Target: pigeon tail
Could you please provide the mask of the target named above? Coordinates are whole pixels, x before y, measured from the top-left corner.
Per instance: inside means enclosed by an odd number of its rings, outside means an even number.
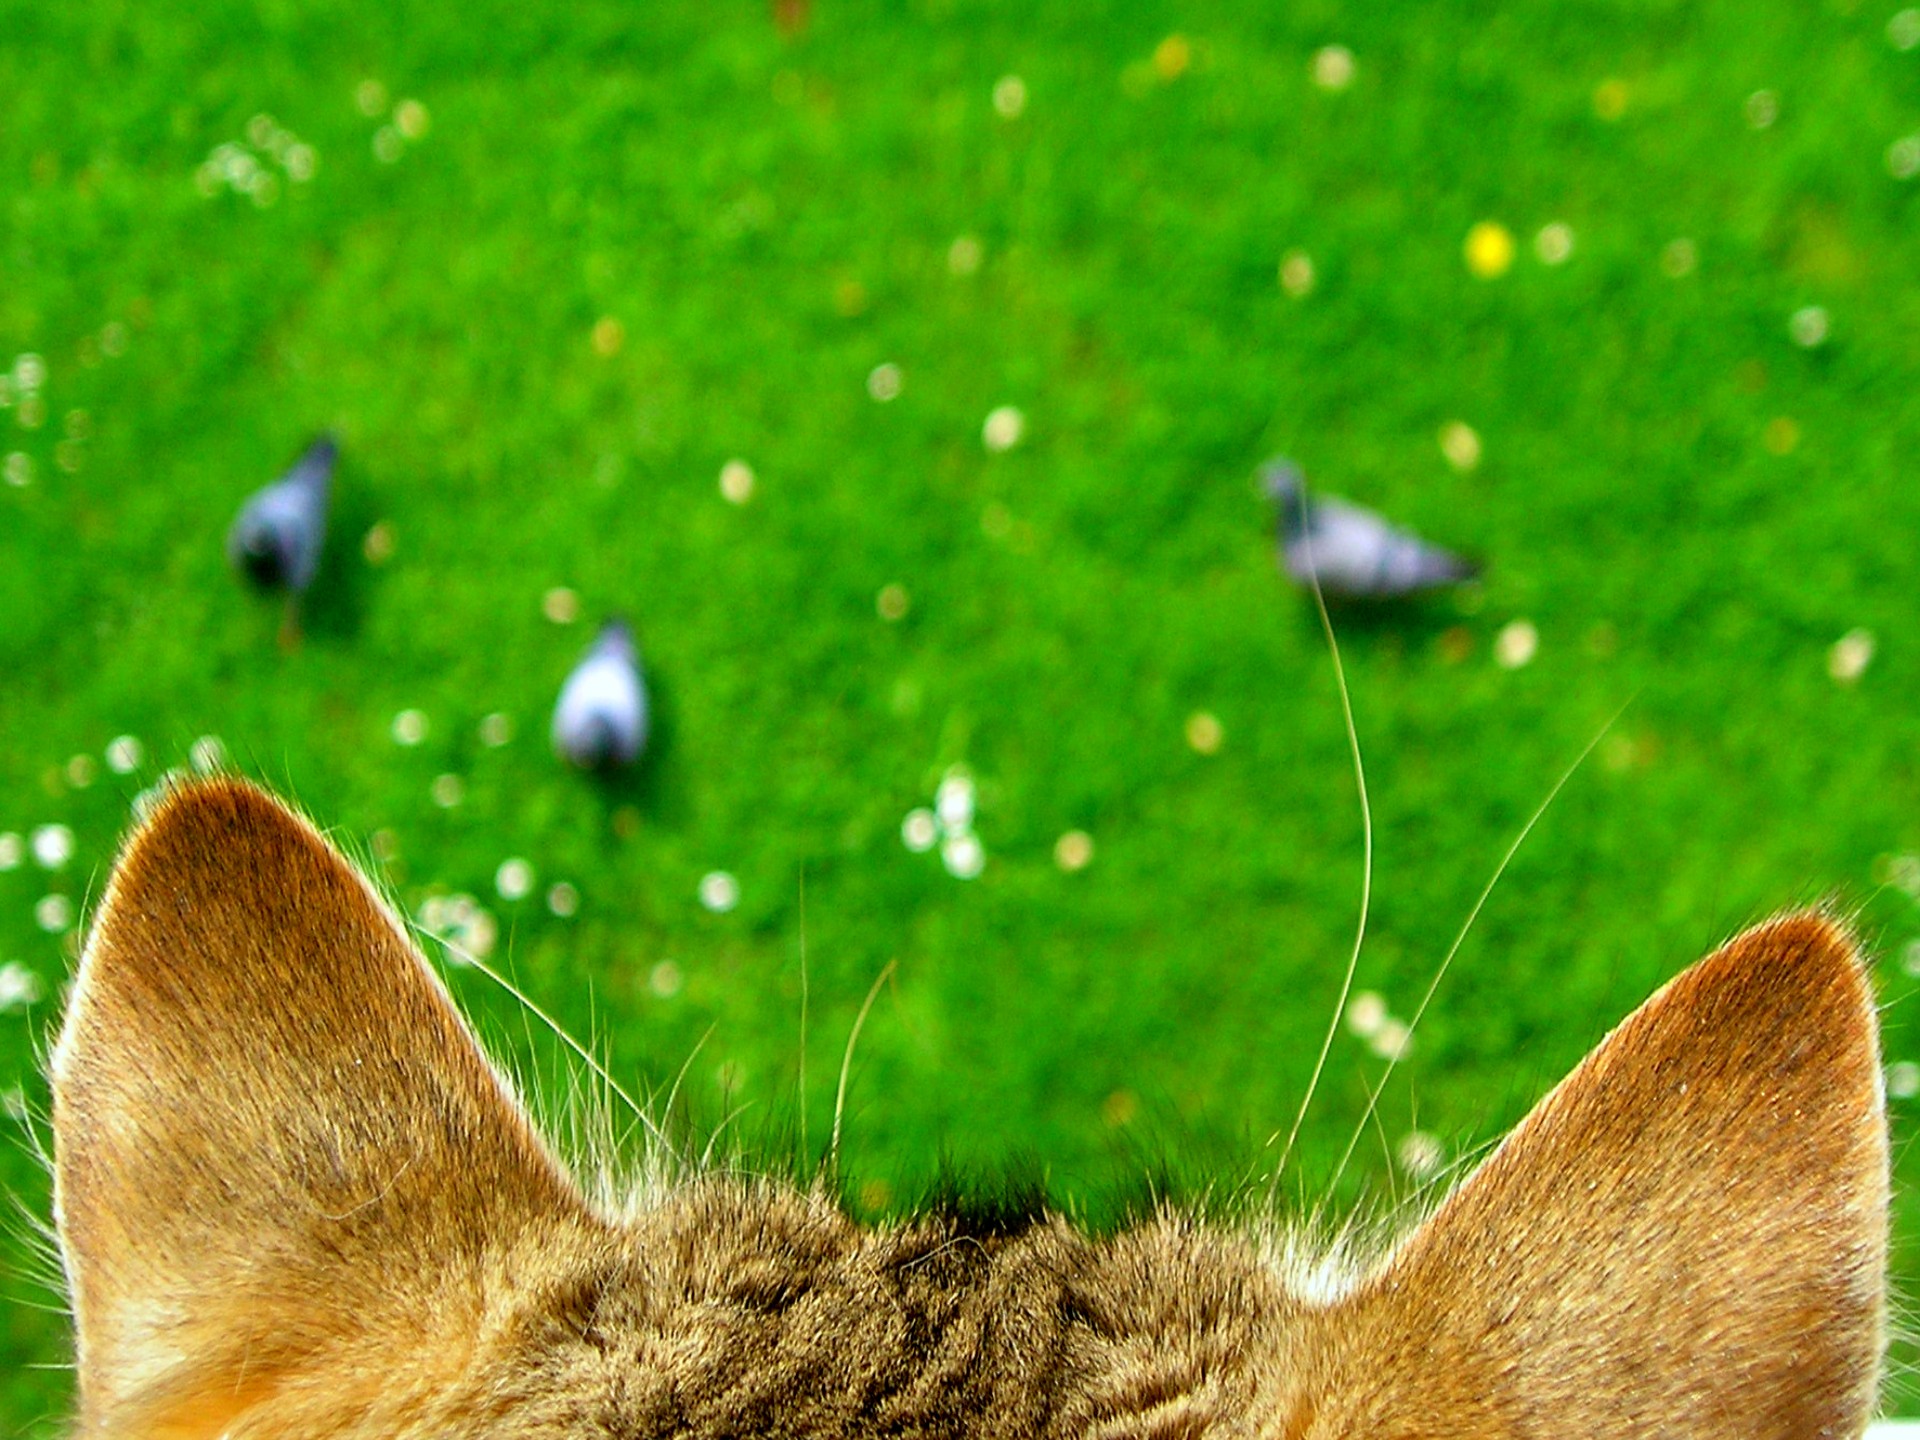
[[[1471,582],[1480,578],[1486,568],[1482,562],[1441,550],[1433,563],[1431,572],[1436,584],[1450,584]]]
[[[313,440],[296,461],[287,474],[286,480],[314,488],[323,494],[329,485],[339,455],[339,443],[335,432],[325,431]]]

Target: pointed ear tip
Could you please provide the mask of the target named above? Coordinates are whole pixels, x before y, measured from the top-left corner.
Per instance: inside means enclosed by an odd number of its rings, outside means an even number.
[[[178,832],[195,830],[211,825],[229,826],[252,823],[300,823],[297,816],[282,802],[254,782],[237,776],[219,774],[171,780],[151,811],[135,829],[128,843],[128,852],[171,838]]]
[[[1869,962],[1848,919],[1831,909],[1819,908],[1788,913],[1757,925],[1730,941],[1700,967],[1703,981],[1716,987],[1734,980],[1756,1010],[1749,1017],[1758,1023],[1765,1014],[1782,1013],[1782,1006],[1800,1015],[1822,1015],[1831,1035],[1847,1037],[1846,1047],[1878,1076],[1878,1015]]]
[[[181,863],[197,861],[246,837],[258,842],[275,833],[286,839],[314,831],[292,809],[253,782],[227,774],[174,780],[168,784],[151,811],[131,830],[116,859],[111,882],[99,908],[101,915],[114,908],[114,902],[144,888],[149,881]]]
[[[1722,952],[1738,956],[1743,963],[1761,962],[1805,972],[1824,970],[1865,987],[1868,965],[1852,925],[1842,916],[1829,908],[1812,908],[1779,915],[1739,935]]]

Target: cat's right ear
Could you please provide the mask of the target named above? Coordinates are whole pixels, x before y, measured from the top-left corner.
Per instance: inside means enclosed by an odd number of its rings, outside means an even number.
[[[92,929],[53,1063],[56,1213],[76,1323],[83,1434],[217,1436],[255,1410],[319,1394],[335,1416],[378,1417],[412,1366],[456,1363],[519,1272],[517,1253],[548,1250],[597,1223],[474,1042],[433,972],[365,880],[304,820],[248,784],[216,779],[173,791],[123,850]],[[358,1375],[365,1395],[339,1392],[340,1374]]]
[[[1291,1436],[1423,1440],[1558,1434],[1598,1437],[1685,1436],[1697,1440],[1805,1440],[1859,1436],[1873,1408],[1882,1348],[1889,1167],[1874,1005],[1864,969],[1844,931],[1823,915],[1801,914],[1750,931],[1676,978],[1610,1034],[1364,1287],[1325,1315],[1324,1370],[1294,1398]]]

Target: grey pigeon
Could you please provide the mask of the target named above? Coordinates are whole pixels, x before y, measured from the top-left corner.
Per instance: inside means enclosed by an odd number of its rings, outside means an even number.
[[[553,718],[552,737],[555,750],[562,758],[584,769],[606,770],[633,764],[646,744],[649,720],[648,702],[631,627],[616,618],[603,625],[589,651],[564,681]]]
[[[295,597],[306,590],[316,575],[324,543],[330,483],[338,453],[338,443],[330,432],[315,439],[283,477],[253,494],[241,508],[228,537],[228,555],[237,569],[262,588],[285,590]]]
[[[1267,494],[1279,504],[1281,562],[1288,575],[1301,586],[1311,586],[1316,575],[1322,592],[1331,599],[1394,599],[1472,579],[1481,571],[1479,564],[1428,543],[1372,511],[1336,497],[1307,494],[1303,474],[1292,461],[1278,457],[1262,467],[1261,476]]]

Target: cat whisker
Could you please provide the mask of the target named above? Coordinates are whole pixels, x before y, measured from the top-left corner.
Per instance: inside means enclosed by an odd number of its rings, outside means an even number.
[[[457,946],[448,944],[463,962],[489,979],[546,1026],[556,1038],[579,1058],[610,1093],[624,1103],[637,1121],[645,1128],[654,1141],[662,1147],[678,1162],[683,1163],[683,1159],[669,1137],[625,1088],[620,1085],[602,1063],[523,990],[481,958]]]
[[[51,1302],[20,1298],[18,1295],[9,1297],[8,1305],[36,1313],[60,1318],[70,1323],[73,1317],[71,1308],[67,1305]],[[50,1366],[46,1368],[66,1368]]]
[[[726,1132],[738,1118],[752,1108],[750,1102],[743,1102],[729,1110],[709,1136],[702,1153],[700,1168],[703,1172],[713,1169],[713,1158],[715,1149]]]
[[[1506,849],[1439,964],[1407,1025],[1408,1038],[1413,1037],[1451,966],[1493,892],[1528,838],[1568,783],[1638,697],[1637,693],[1613,713],[1559,776]],[[1371,1089],[1364,1113],[1349,1140],[1326,1191],[1330,1196],[1337,1187],[1369,1122],[1375,1119],[1379,1100],[1402,1058],[1397,1054],[1388,1059],[1378,1085]]]
[[[56,1297],[52,1305],[22,1302],[63,1315],[71,1313],[66,1301],[66,1283],[58,1233],[52,1218],[18,1192],[7,1195],[10,1212],[1,1227],[24,1257],[20,1275],[32,1285]],[[11,1142],[31,1159],[42,1174],[51,1177],[54,1173],[54,1160],[50,1144],[50,1116],[21,1096],[15,1118],[18,1129]],[[45,1055],[39,1056],[41,1073],[49,1073]]]
[[[1399,1193],[1398,1168],[1395,1163],[1394,1149],[1376,1102],[1386,1080],[1383,1075],[1381,1086],[1375,1089],[1369,1099],[1368,1107],[1379,1141],[1389,1188],[1389,1203],[1394,1214],[1399,1212],[1402,1198]]]
[[[1378,1100],[1389,1076],[1384,1072],[1376,1083],[1367,1086],[1367,1100],[1362,1117],[1348,1146],[1347,1155],[1351,1155],[1370,1121],[1378,1127],[1387,1164],[1390,1187],[1394,1185],[1391,1145],[1378,1114]],[[1329,1209],[1335,1201],[1339,1173],[1325,1188],[1309,1212],[1309,1228],[1316,1230],[1320,1228]],[[1353,1227],[1357,1217],[1350,1210],[1342,1221],[1336,1236],[1342,1240]],[[1399,1204],[1398,1196],[1390,1190],[1390,1205],[1397,1212]]]
[[[54,1171],[51,1115],[44,1109],[28,1101],[22,1088],[18,1093],[20,1107],[13,1117],[20,1131],[14,1142],[37,1164],[39,1169],[51,1177]],[[42,1045],[36,1044],[36,1070],[43,1076],[51,1074],[51,1062]]]
[[[14,1214],[9,1218],[8,1229],[14,1241],[37,1262],[45,1262],[47,1268],[44,1273],[31,1277],[38,1283],[46,1283],[58,1288],[61,1284],[59,1276],[60,1256],[58,1235],[52,1223],[38,1212],[34,1206],[21,1196],[13,1195],[8,1198]]]
[[[690,1049],[676,1074],[665,1099],[664,1112],[670,1119],[677,1102],[683,1083],[693,1064],[714,1034],[717,1027],[717,1022],[708,1027]]]
[[[881,990],[897,969],[898,960],[890,960],[873,982],[852,1026],[844,1053],[837,1086],[831,1140],[826,1169],[828,1178],[838,1180],[840,1144],[845,1103],[855,1047],[872,1006]]]
[[[1311,588],[1334,671],[1355,777],[1363,831],[1363,858],[1361,892],[1356,932],[1338,996],[1306,1090],[1269,1183],[1268,1202],[1272,1201],[1317,1090],[1351,993],[1369,919],[1373,873],[1374,833],[1363,759],[1342,657],[1313,559],[1310,535],[1306,552]]]
[[[801,986],[796,1086],[801,1164],[809,1154],[806,1068],[809,992],[809,975],[807,957],[806,891],[804,866],[799,874],[799,957]]]

